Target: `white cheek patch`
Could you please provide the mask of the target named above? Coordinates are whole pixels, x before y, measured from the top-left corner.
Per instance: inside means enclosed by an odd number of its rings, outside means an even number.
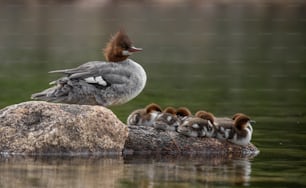
[[[101,77],[103,76],[100,76],[96,77],[89,77],[84,79],[87,83],[96,84],[103,85],[101,86],[106,86],[107,84],[107,82]]]
[[[159,112],[153,111],[155,112],[151,112],[150,115],[151,120],[154,121],[157,119],[161,118],[162,114],[157,113]]]
[[[192,124],[192,127],[196,129],[199,129],[201,127],[197,124]]]
[[[213,127],[213,125],[209,119],[208,121],[208,125],[211,127]]]
[[[132,52],[131,52],[127,50],[123,50],[122,53],[122,55],[127,56],[132,55]]]
[[[250,123],[249,125],[248,123],[247,128],[250,132],[252,134],[253,133],[253,129]]]
[[[169,117],[168,115],[167,120],[169,123],[172,119],[172,117],[170,116]]]

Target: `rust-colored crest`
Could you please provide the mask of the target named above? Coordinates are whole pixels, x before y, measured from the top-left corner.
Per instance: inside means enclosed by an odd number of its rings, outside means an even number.
[[[182,117],[189,116],[192,114],[190,110],[187,108],[185,107],[181,107],[177,109],[176,115],[177,115]]]
[[[113,36],[107,44],[105,49],[104,50],[104,55],[107,61],[114,62],[118,62],[127,59],[128,55],[123,55],[122,52],[123,50],[127,50],[132,47],[132,43],[130,39],[127,35],[123,30],[120,30]]]
[[[146,112],[149,113],[153,111],[161,112],[162,110],[160,106],[154,103],[152,103],[146,106]]]

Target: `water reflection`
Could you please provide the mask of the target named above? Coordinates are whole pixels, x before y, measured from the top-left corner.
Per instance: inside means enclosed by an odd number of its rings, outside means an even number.
[[[249,185],[250,180],[251,168],[250,158],[238,158],[214,156],[135,156],[115,157],[110,157],[19,157],[1,158],[0,163],[1,178],[0,181],[0,187],[102,187],[149,187],[162,186],[160,187],[176,186],[187,187],[197,185],[219,185],[223,184],[240,185]]]
[[[98,187],[102,185],[105,187],[115,187],[118,178],[123,175],[123,161],[121,157],[93,157],[89,158],[53,157],[13,157],[9,158],[2,158],[0,162],[0,173],[1,171],[0,187],[67,187]]]
[[[216,185],[220,184],[241,185],[249,185],[251,172],[251,165],[250,158],[236,158],[220,156],[192,156],[166,157],[154,158],[150,157],[145,159],[141,156],[137,157],[136,156],[125,158],[125,164],[131,164],[125,166],[125,171],[124,173],[126,177],[120,180],[123,187],[135,186],[139,187],[160,186],[179,186],[185,187],[199,185]]]

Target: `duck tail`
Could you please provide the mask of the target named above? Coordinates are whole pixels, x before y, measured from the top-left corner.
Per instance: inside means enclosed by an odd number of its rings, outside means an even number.
[[[49,88],[41,92],[32,94],[31,97],[31,99],[35,100],[39,100],[48,101],[52,99],[55,91],[57,89],[55,85],[54,87]]]
[[[67,97],[66,93],[63,93],[61,89],[57,86],[55,86],[50,88],[49,88],[41,92],[32,94],[31,97],[31,99],[35,100],[39,100],[51,102],[60,102],[66,99]]]

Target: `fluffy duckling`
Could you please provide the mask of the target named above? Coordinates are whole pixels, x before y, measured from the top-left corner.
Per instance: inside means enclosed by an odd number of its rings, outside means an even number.
[[[154,123],[154,127],[158,129],[165,130],[176,131],[177,128],[180,122],[179,118],[176,115],[176,109],[172,107],[168,107],[164,109],[164,111],[157,116]]]
[[[157,117],[162,111],[161,107],[158,105],[154,103],[148,104],[145,108],[136,110],[134,111],[128,116],[127,121],[127,125],[131,125],[146,126],[153,126],[154,123]]]
[[[193,116],[189,116],[189,117],[182,121],[177,130],[178,132],[187,136],[194,137],[213,137],[214,135],[215,129],[213,125],[213,116],[207,116],[206,119],[201,118],[203,117]]]
[[[250,122],[251,122],[250,118],[247,116],[243,114],[239,114],[241,115],[236,116],[234,121],[234,125],[232,131],[231,131],[229,136],[228,141],[233,143],[239,145],[245,146],[250,143],[252,137],[253,129]]]
[[[214,137],[215,135],[216,129],[214,125],[214,115],[212,113],[208,112],[204,113],[198,112],[194,115],[197,117],[208,121],[209,125],[209,126],[204,127],[205,135],[207,137]]]
[[[218,120],[218,125],[214,124],[216,129],[215,130],[216,132],[215,137],[222,140],[227,140],[235,144],[244,146],[248,144],[251,140],[253,129],[251,125],[251,122],[255,122],[249,119],[249,117],[242,113],[237,113],[233,115],[232,119],[228,118],[218,118],[213,116],[214,120]],[[202,111],[195,113],[199,117],[205,118],[203,119],[211,118],[212,114],[208,112]]]
[[[176,111],[176,116],[182,121],[190,116],[192,116],[192,114],[190,110],[186,107],[179,107]]]
[[[214,122],[213,123],[215,127],[215,133],[214,137],[215,137],[221,140],[225,140],[228,139],[232,130],[234,125],[234,120],[242,113],[239,113],[235,114],[232,118],[224,117],[215,117],[212,113],[201,110],[195,114],[195,115],[204,119],[211,118],[212,115]]]

